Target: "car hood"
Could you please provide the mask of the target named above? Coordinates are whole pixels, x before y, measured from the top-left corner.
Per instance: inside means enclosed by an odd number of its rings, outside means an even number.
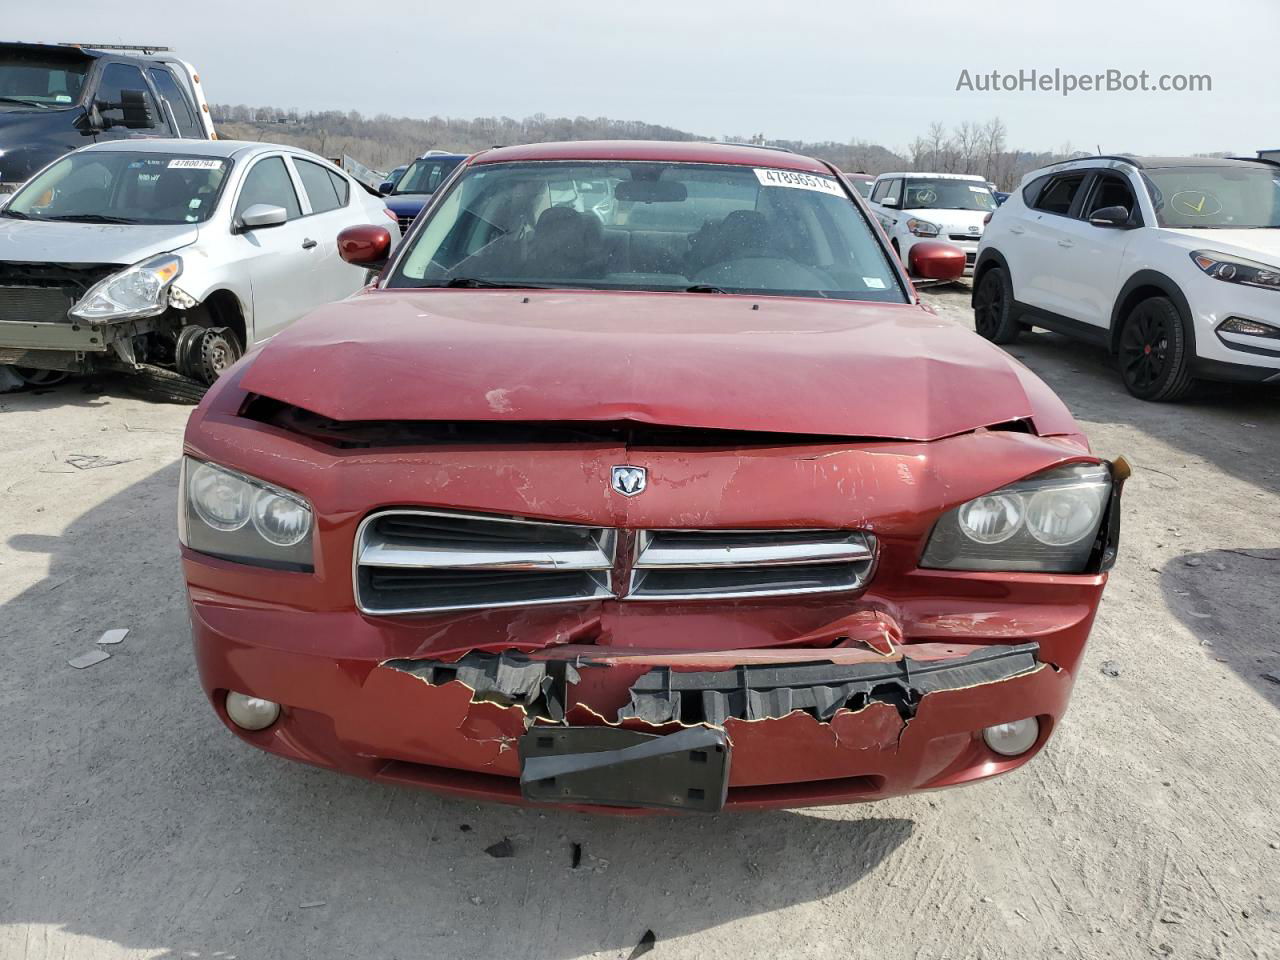
[[[431,194],[406,194],[404,195],[390,195],[383,198],[386,205],[391,211],[399,216],[416,216],[431,198]]]
[[[1180,244],[1188,250],[1207,250],[1233,254],[1246,259],[1260,260],[1270,265],[1280,265],[1280,228],[1262,228],[1258,229],[1167,229],[1167,232],[1179,238]]]
[[[1064,406],[1032,373],[972,332],[917,305],[685,294],[458,290],[410,291],[372,291],[320,309],[279,334],[249,358],[239,387],[335,420],[628,421],[692,428],[760,431],[821,436],[930,440],[1027,417],[1041,434],[1077,432]]]
[[[919,219],[931,222],[941,227],[943,233],[969,234],[980,235],[983,231],[983,221],[988,211],[976,211],[945,209],[910,209],[902,211],[902,217]]]
[[[21,220],[0,216],[0,261],[68,263],[107,263],[132,264],[152,256],[190,245],[198,238],[198,229],[193,225],[148,225],[92,224]]]

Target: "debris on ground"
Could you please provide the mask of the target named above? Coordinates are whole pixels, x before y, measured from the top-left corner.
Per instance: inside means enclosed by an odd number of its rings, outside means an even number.
[[[106,660],[110,658],[110,654],[100,649],[96,649],[81,654],[68,660],[67,663],[72,667],[78,669],[84,669]]]
[[[656,941],[656,936],[652,930],[646,930],[629,956],[627,960],[635,960],[654,949]]]
[[[576,869],[580,866],[582,858],[582,845],[579,843],[573,843],[571,849],[571,868]]]
[[[1107,660],[1102,663],[1100,669],[1103,674],[1110,677],[1116,677],[1120,676],[1120,670],[1115,661]]]
[[[1184,562],[1187,566],[1194,567],[1199,566],[1203,564],[1203,559],[1199,557],[1187,557]]]
[[[472,829],[471,824],[464,823],[459,826],[460,831],[465,832],[470,832]]]
[[[130,461],[124,460],[115,460],[99,455],[72,454],[64,460],[65,463],[81,470],[87,470],[110,467],[123,464]]]
[[[309,909],[321,907],[328,905],[326,901],[310,901],[299,904],[299,909]]]
[[[129,628],[117,628],[106,630],[96,642],[100,645],[111,645],[121,643],[129,632]]]
[[[485,852],[490,856],[494,858],[509,858],[513,856],[515,852],[513,844],[509,838],[504,837],[502,840],[485,848]]]
[[[1261,678],[1275,684],[1280,684],[1280,674],[1272,673],[1261,673]]]

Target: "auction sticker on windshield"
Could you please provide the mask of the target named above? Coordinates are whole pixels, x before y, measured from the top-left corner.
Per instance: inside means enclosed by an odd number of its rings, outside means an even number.
[[[784,187],[812,190],[834,196],[845,198],[844,192],[835,180],[825,177],[785,170],[755,168],[754,171],[761,185],[765,186]]]
[[[169,161],[168,168],[203,170],[216,170],[221,169],[223,165],[223,161],[214,159],[192,158],[174,158]]]

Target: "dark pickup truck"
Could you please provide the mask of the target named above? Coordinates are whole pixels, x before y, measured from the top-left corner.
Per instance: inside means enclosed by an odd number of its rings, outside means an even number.
[[[133,137],[216,138],[199,78],[192,66],[167,52],[167,48],[24,43],[0,43],[0,194],[10,193],[50,162],[69,151],[96,142]]]

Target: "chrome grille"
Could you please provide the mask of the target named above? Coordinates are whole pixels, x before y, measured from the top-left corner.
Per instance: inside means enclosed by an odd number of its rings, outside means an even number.
[[[793,529],[773,530],[637,530],[627,592],[612,580],[619,532],[611,528],[419,509],[394,509],[373,514],[362,523],[356,537],[354,576],[357,605],[363,613],[378,615],[408,614],[598,600],[688,600],[795,595],[860,590],[868,583],[875,562],[876,544],[873,535],[859,531]]]
[[[361,611],[372,614],[401,614],[580,601],[610,596],[616,534],[612,529],[566,524],[420,510],[393,510],[372,515],[362,523],[357,535],[354,573],[357,604]]]
[[[628,598],[639,600],[704,599],[718,597],[773,596],[857,590],[867,584],[875,558],[874,537],[861,531],[795,530],[726,531],[648,530],[639,532]]]

